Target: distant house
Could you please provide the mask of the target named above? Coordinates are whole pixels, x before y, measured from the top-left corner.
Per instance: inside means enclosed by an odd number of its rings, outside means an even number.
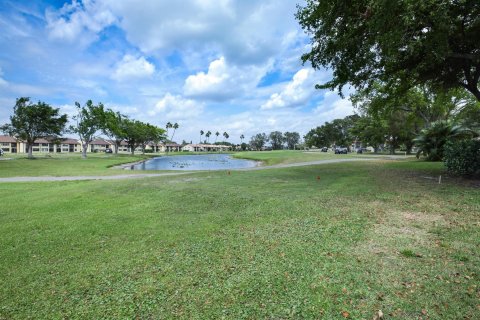
[[[198,144],[187,144],[182,147],[182,151],[197,152],[199,152],[204,151],[202,147],[202,145]]]
[[[68,153],[79,152],[81,148],[81,145],[79,141],[75,139],[68,138],[64,138],[62,139],[61,139],[59,144],[57,144],[56,152],[59,153]]]
[[[230,146],[226,145],[205,144],[188,144],[184,146],[183,146],[182,150],[184,151],[197,152],[211,152],[228,151],[230,148]]]
[[[172,152],[177,151],[177,152],[182,150],[182,146],[176,143],[163,143],[165,144],[160,144],[159,147],[158,151],[163,152]]]
[[[19,142],[14,137],[2,135],[0,137],[0,147],[4,152],[11,153],[17,153],[19,149]]]
[[[130,148],[128,147],[128,143],[125,141],[121,141],[119,147],[118,152],[130,152]],[[114,146],[114,144],[112,141],[112,145]]]
[[[93,152],[105,152],[106,149],[113,149],[114,145],[112,142],[106,140],[100,139],[95,139],[97,140],[93,140],[89,145],[89,150],[86,151]]]

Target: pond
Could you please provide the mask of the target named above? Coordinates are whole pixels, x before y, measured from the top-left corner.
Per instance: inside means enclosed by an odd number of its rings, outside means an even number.
[[[135,170],[211,170],[234,169],[248,168],[257,166],[257,162],[252,160],[236,159],[227,154],[207,154],[203,155],[185,155],[171,156],[157,157],[135,165],[132,165],[130,169]]]

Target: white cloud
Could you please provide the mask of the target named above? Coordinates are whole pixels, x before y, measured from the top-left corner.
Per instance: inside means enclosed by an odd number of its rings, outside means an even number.
[[[122,60],[122,61],[118,63],[116,69],[113,74],[112,78],[118,81],[128,80],[132,78],[142,78],[151,76],[155,71],[155,66],[149,62],[143,57],[136,58],[131,55],[125,55]]]
[[[69,42],[78,41],[80,37],[87,36],[92,40],[96,38],[96,34],[116,21],[114,14],[100,1],[88,0],[84,0],[80,2],[73,0],[71,4],[65,3],[63,7],[57,11],[47,10],[45,14],[49,35],[51,39],[62,40]]]
[[[7,86],[8,84],[8,82],[4,79],[3,78],[3,74],[4,74],[2,69],[0,67],[0,86]]]
[[[210,63],[207,73],[203,72],[188,76],[185,82],[184,88],[184,92],[186,96],[204,99],[217,100],[224,100],[242,95],[249,90],[253,90],[268,69],[268,65],[260,67],[248,66],[237,67],[228,65],[224,57],[222,57]]]
[[[197,117],[203,113],[204,107],[204,103],[199,103],[193,100],[182,98],[184,97],[177,95],[173,95],[168,93],[158,101],[153,109],[149,113],[150,116],[155,116],[160,115],[161,118],[166,119],[166,121],[175,122],[181,122],[182,120],[189,119]]]
[[[313,112],[320,119],[322,123],[336,119],[340,119],[345,117],[354,113],[354,109],[350,100],[341,97],[335,92],[331,91],[327,91],[324,95],[323,101],[315,108]],[[344,92],[347,94],[351,94],[350,90],[349,92]]]
[[[85,0],[81,2],[73,0],[71,4],[65,4],[62,9],[56,11],[50,10],[46,12],[47,28],[51,39],[57,39],[72,42],[85,37],[87,44],[97,39],[97,34],[106,27],[115,25],[123,29],[128,41],[145,53],[150,55],[177,50],[190,50],[220,54],[236,64],[263,63],[281,50],[283,45],[278,36],[299,28],[293,16],[295,11],[295,2],[286,3],[282,0],[249,1],[219,0],[186,0],[182,1],[166,0],[159,1],[117,0],[105,0],[101,1]]]
[[[303,68],[294,75],[292,81],[285,85],[282,91],[278,93],[278,92],[271,95],[269,100],[262,105],[260,109],[268,109],[290,107],[298,106],[307,102],[311,97],[315,91],[314,86],[314,81],[313,77],[314,71],[310,69]]]

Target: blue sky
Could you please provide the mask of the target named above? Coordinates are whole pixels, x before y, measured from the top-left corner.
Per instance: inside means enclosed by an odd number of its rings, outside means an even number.
[[[350,102],[342,99],[334,92],[314,89],[314,85],[329,80],[329,70],[314,71],[309,65],[302,66],[300,55],[308,50],[309,40],[295,21],[296,2],[281,0],[196,0],[172,1],[168,0],[38,1],[0,1],[0,124],[7,122],[17,98],[23,96],[46,102],[73,116],[75,100],[82,104],[89,99],[100,102],[133,118],[164,127],[167,122],[178,122],[180,127],[175,136],[178,141],[184,140],[197,142],[200,130],[229,133],[232,141],[237,142],[242,133],[248,138],[257,132],[284,131],[298,131],[303,135],[312,128],[334,119],[343,117],[353,112]]]

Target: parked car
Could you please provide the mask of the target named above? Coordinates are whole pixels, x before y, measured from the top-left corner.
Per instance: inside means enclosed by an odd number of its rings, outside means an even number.
[[[0,156],[3,156],[4,154],[4,152],[1,148],[0,150]]]
[[[356,153],[358,154],[362,154],[363,153],[363,149],[361,148],[357,148]]]
[[[335,154],[347,154],[348,150],[346,147],[336,147],[335,150]]]
[[[106,148],[105,151],[105,153],[112,153],[112,149],[108,148]]]
[[[328,152],[328,147],[323,147],[322,149],[321,147],[321,152]]]

